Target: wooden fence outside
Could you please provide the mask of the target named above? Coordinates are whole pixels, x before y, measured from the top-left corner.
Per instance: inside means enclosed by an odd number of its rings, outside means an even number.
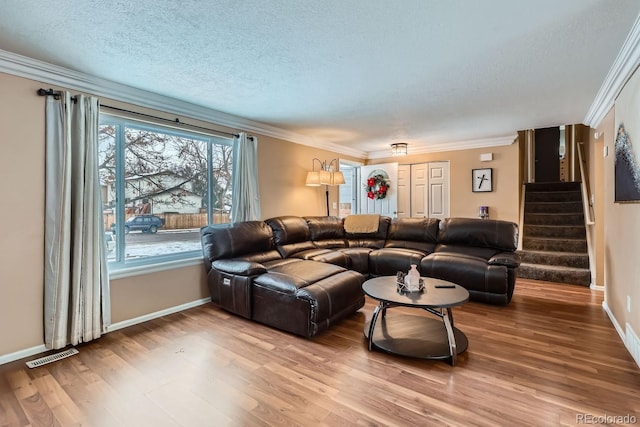
[[[168,230],[181,229],[196,229],[208,224],[207,223],[207,213],[193,213],[189,214],[181,213],[162,213],[158,214],[153,214],[165,220],[162,229]],[[112,212],[103,214],[105,230],[110,230],[112,224],[115,224],[115,216]],[[229,222],[229,213],[215,213],[213,217],[213,223],[216,224]],[[133,214],[125,214],[125,220],[137,215]]]

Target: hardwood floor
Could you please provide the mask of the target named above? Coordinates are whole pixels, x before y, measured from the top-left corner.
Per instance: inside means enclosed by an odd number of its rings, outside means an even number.
[[[455,368],[442,361],[415,360],[367,350],[362,327],[375,308],[372,300],[359,312],[314,339],[299,338],[229,314],[209,304],[111,333],[95,342],[79,346],[78,355],[30,370],[22,360],[0,366],[0,425],[5,426],[231,426],[276,425],[331,426],[370,425],[401,426],[414,425],[547,426],[580,424],[579,414],[635,417],[640,424],[640,370],[628,353],[601,306],[603,294],[583,287],[519,279],[512,303],[507,308],[470,302],[454,310],[456,326],[469,337],[469,350],[458,357]],[[418,310],[393,308],[401,312],[422,315]]]

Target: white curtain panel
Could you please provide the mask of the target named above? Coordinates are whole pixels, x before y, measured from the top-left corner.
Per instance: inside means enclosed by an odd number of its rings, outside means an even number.
[[[98,142],[99,100],[94,97],[77,95],[77,102],[73,102],[68,92],[62,92],[59,101],[48,95],[46,106],[46,150],[45,287],[45,346],[50,349],[58,349],[70,344],[74,345],[99,338],[110,324],[109,284],[106,263],[106,254],[101,195],[98,170]]]
[[[245,132],[236,137],[234,143],[233,186],[233,196],[231,212],[231,218],[232,222],[240,222],[261,219],[259,188],[258,183],[257,137],[248,138]]]

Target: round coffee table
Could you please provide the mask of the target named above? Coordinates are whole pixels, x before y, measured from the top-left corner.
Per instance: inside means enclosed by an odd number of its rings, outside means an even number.
[[[383,276],[364,281],[362,288],[366,295],[379,301],[371,320],[365,324],[364,333],[370,351],[375,348],[391,353],[406,356],[429,359],[450,359],[451,365],[455,365],[457,355],[465,351],[469,343],[463,332],[454,327],[452,307],[463,305],[469,298],[469,293],[465,288],[444,280],[422,277],[425,285],[422,292],[402,293],[397,291],[396,276]],[[442,319],[442,323],[436,318],[401,313],[387,314],[386,309],[399,306],[422,309]]]

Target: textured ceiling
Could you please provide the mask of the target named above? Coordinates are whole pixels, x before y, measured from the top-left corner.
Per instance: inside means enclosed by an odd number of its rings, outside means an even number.
[[[44,2],[37,0],[3,0],[0,16],[0,49],[9,51],[113,81],[268,124],[313,138],[317,143],[328,142],[368,152],[387,149],[391,142],[408,142],[411,148],[512,135],[518,130],[582,122],[640,11],[639,0],[453,0],[441,1],[419,0],[301,0],[166,1],[148,0],[123,1],[71,0]]]

